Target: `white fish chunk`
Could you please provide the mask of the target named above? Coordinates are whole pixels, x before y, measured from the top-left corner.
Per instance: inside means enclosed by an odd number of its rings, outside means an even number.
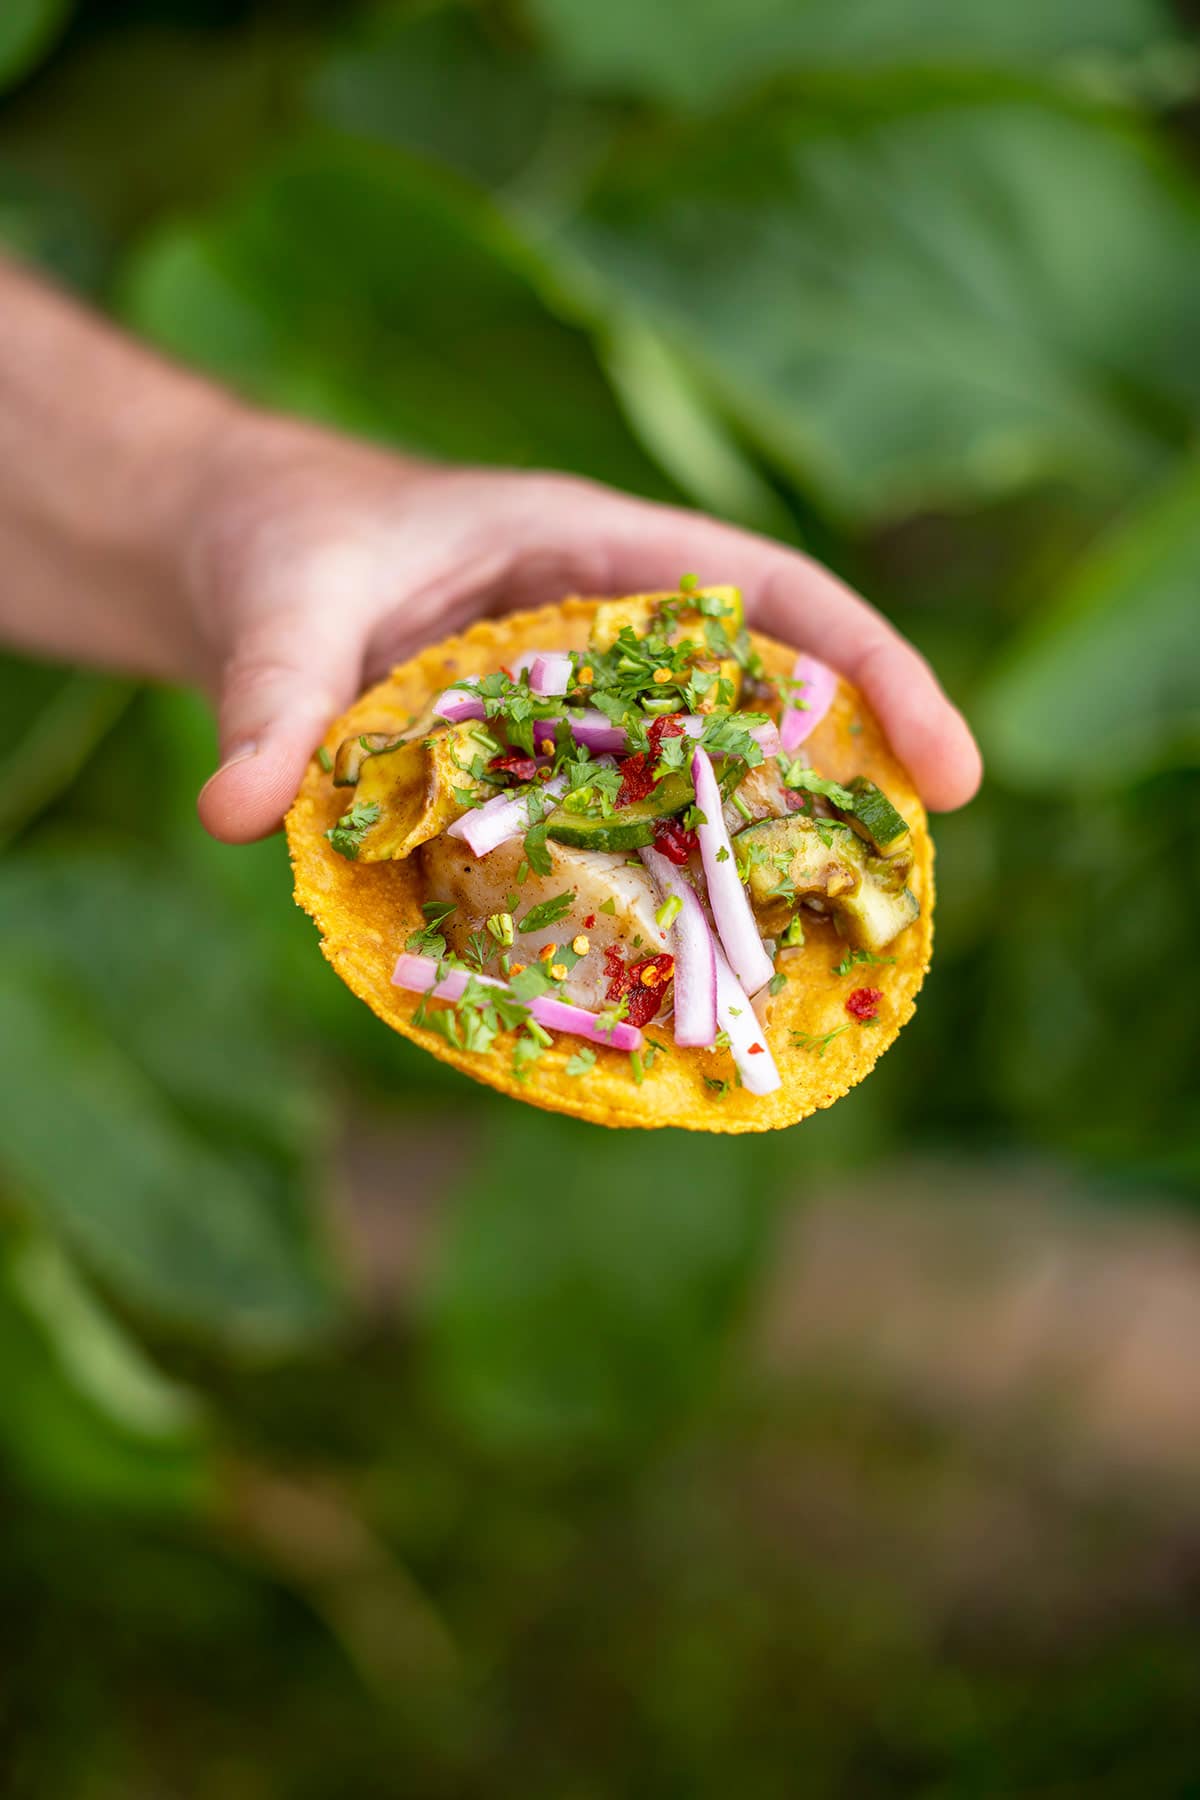
[[[530,870],[523,884],[516,879],[526,853],[521,839],[510,840],[483,858],[475,858],[460,840],[443,835],[424,844],[419,850],[428,900],[455,906],[440,928],[453,952],[466,957],[471,934],[485,930],[489,915],[512,912],[518,928],[509,955],[514,962],[532,963],[547,944],[569,944],[582,934],[590,946],[560,986],[564,999],[595,1011],[604,1009],[609,978],[605,965],[605,950],[615,947],[629,963],[663,951],[667,935],[654,920],[658,899],[645,867],[624,854],[579,849],[547,842],[552,872],[542,876]],[[568,914],[554,924],[525,933],[519,930],[520,921],[531,909],[566,892],[575,896]],[[486,973],[499,974],[501,947],[490,939]],[[611,899],[614,911],[600,910]]]

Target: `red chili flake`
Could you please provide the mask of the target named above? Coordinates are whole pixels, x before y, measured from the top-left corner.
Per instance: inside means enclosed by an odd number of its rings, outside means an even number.
[[[883,997],[882,990],[874,988],[861,988],[853,991],[845,1001],[845,1009],[849,1014],[860,1022],[868,1022],[877,1019],[879,1005]]]
[[[678,867],[687,863],[691,854],[698,846],[698,838],[695,832],[686,829],[676,818],[658,819],[654,824],[654,847]]]
[[[621,807],[646,798],[653,789],[655,782],[651,760],[646,752],[638,752],[622,760],[620,766],[622,778],[615,805]]]
[[[764,1053],[764,1046],[757,1042],[749,1046],[748,1050],[748,1054],[757,1054]]]
[[[684,735],[685,728],[682,714],[668,714],[655,719],[648,729],[648,738],[651,749],[656,757],[661,753],[661,742],[664,737],[675,737]]]
[[[661,1006],[667,985],[673,973],[673,958],[664,952],[628,966],[623,963],[620,953],[613,945],[605,949],[605,969],[609,979],[605,995],[611,1002],[627,997],[626,1021],[633,1025],[642,1026],[655,1016]],[[647,983],[644,977],[648,972],[652,979]]]
[[[538,772],[538,765],[535,758],[517,749],[499,754],[488,761],[488,768],[511,775],[516,782],[526,782],[534,779]]]
[[[592,929],[596,924],[596,914],[588,914],[583,921],[585,929]]]
[[[624,806],[646,798],[657,783],[653,768],[660,754],[661,742],[664,737],[685,735],[682,715],[673,714],[654,719],[648,730],[649,751],[637,752],[623,760],[621,764],[622,782],[616,800],[617,806]]]

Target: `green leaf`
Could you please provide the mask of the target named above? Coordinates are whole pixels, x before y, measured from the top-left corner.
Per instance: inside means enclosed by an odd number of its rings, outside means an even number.
[[[1187,441],[1200,408],[1200,360],[1189,353],[1200,303],[1200,207],[1171,164],[1113,117],[1011,91],[989,96],[978,83],[934,80],[867,84],[838,96],[758,107],[722,121],[646,130],[603,167],[578,213],[557,233],[562,279],[597,322],[633,311],[668,341],[778,467],[846,514],[865,519],[1029,486],[1055,476],[1108,500]]]
[[[490,186],[511,181],[535,154],[565,102],[557,99],[545,74],[529,54],[505,38],[496,21],[471,8],[442,5],[419,13],[370,18],[321,63],[310,85],[309,100],[313,113],[344,131],[374,137],[449,166]]]
[[[588,1445],[607,1451],[642,1440],[691,1401],[709,1377],[746,1285],[764,1252],[768,1203],[777,1166],[768,1153],[751,1158],[727,1139],[700,1142],[680,1132],[613,1133],[512,1108],[496,1118],[475,1169],[458,1196],[429,1304],[437,1373],[455,1411],[480,1438],[510,1450]]]
[[[0,693],[15,684],[38,695],[50,676],[50,688],[22,732],[16,730],[17,717],[6,707],[6,746],[0,757],[0,848],[28,826],[68,789],[127,708],[136,692],[133,683],[77,672],[62,675],[7,658],[0,666]]]
[[[271,1346],[296,1339],[326,1322],[331,1295],[312,1213],[310,1177],[321,1112],[316,1094],[290,1063],[268,1025],[257,973],[235,936],[187,889],[138,860],[82,852],[15,859],[0,874],[0,1163],[8,1195],[44,1221],[123,1297],[167,1322],[239,1343]]]
[[[129,280],[127,313],[132,322],[170,349],[238,384],[258,398],[426,453],[493,463],[571,468],[642,491],[663,494],[668,487],[639,449],[615,405],[586,336],[554,319],[539,300],[529,259],[492,206],[385,148],[321,139],[298,147],[251,183],[208,228],[165,232],[138,261]]]
[[[1160,490],[1147,497],[1077,565],[1063,591],[1049,600],[992,678],[975,708],[989,763],[997,774],[1016,784],[1051,790],[1127,786],[1153,769],[1200,760],[1200,629],[1198,625],[1197,572],[1200,567],[1200,464],[1192,463]]]
[[[902,6],[883,0],[703,0],[661,0],[651,8],[632,0],[529,0],[532,14],[564,74],[580,85],[605,91],[616,89],[698,110],[764,80],[788,74],[841,71],[855,77],[864,70],[921,66],[1028,67],[1040,71],[1052,59],[1127,59],[1179,36],[1167,5],[1153,0],[1006,0],[907,0]]]
[[[73,0],[5,0],[0,9],[0,87],[9,85],[28,73],[49,51],[64,28],[72,8]]]
[[[5,1404],[0,1410],[0,1452],[6,1472],[30,1492],[67,1506],[168,1517],[197,1512],[210,1498],[214,1481],[203,1443],[180,1394],[145,1363],[133,1342],[79,1290],[78,1280],[43,1242],[7,1236],[0,1246],[0,1359],[6,1372]]]

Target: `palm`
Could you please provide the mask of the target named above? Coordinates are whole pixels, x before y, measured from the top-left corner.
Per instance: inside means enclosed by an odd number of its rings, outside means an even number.
[[[231,498],[217,505],[195,560],[195,610],[219,710],[224,765],[201,795],[201,817],[214,836],[243,842],[276,828],[329,721],[364,686],[421,645],[462,627],[473,617],[554,600],[571,591],[607,593],[671,586],[685,570],[743,586],[751,622],[820,656],[861,685],[930,806],[947,809],[968,800],[979,780],[979,759],[970,734],[922,659],[872,608],[799,553],[686,511],[650,505],[564,476],[439,469],[409,463],[322,433],[277,426],[270,441],[241,459]]]

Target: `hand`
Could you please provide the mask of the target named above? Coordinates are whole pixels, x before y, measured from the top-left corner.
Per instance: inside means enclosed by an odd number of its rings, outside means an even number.
[[[222,765],[199,794],[200,818],[215,838],[246,842],[276,829],[330,720],[393,665],[478,616],[558,600],[567,593],[614,594],[673,587],[684,571],[742,587],[750,623],[829,662],[862,689],[930,808],[946,810],[966,803],[982,775],[979,753],[962,715],[948,702],[928,664],[879,614],[823,568],[794,550],[690,512],[643,502],[579,479],[560,475],[456,469],[411,462],[291,421],[239,414],[197,504],[185,585],[202,671],[217,701]]]

